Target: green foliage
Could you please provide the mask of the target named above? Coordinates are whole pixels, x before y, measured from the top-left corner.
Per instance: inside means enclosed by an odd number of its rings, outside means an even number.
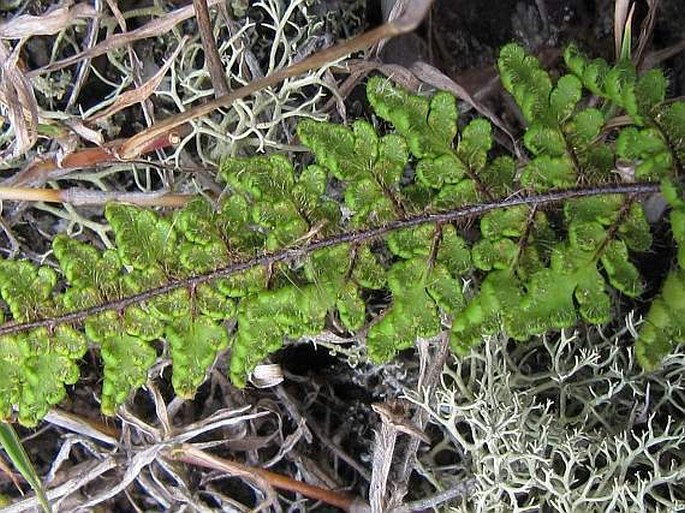
[[[12,463],[13,467],[19,471],[35,492],[39,502],[44,512],[49,513],[52,511],[40,478],[26,452],[18,435],[11,424],[0,422],[0,444]]]
[[[610,323],[617,299],[639,298],[644,284],[632,257],[653,245],[638,194],[611,194],[621,183],[616,161],[633,173],[627,179],[659,183],[671,207],[670,220],[681,266],[685,261],[685,203],[676,181],[685,153],[685,103],[664,104],[665,80],[658,70],[640,75],[625,62],[613,67],[600,60],[589,61],[572,47],[564,54],[569,71],[555,80],[518,45],[503,47],[498,64],[504,86],[514,96],[527,125],[522,139],[531,159],[521,162],[494,152],[491,123],[481,118],[459,123],[455,98],[441,91],[430,98],[408,93],[377,77],[368,80],[367,95],[378,117],[394,126],[395,132],[380,136],[370,122],[361,120],[349,127],[307,120],[300,123],[297,133],[316,160],[300,170],[281,155],[225,159],[218,173],[228,189],[216,203],[200,197],[168,217],[130,205],[110,204],[105,210],[117,247],[105,251],[61,235],[54,240],[53,251],[61,272],[25,261],[0,261],[0,290],[12,322],[28,324],[9,333],[12,323],[0,328],[0,420],[17,414],[22,424],[35,424],[78,378],[78,362],[89,345],[98,349],[104,364],[101,399],[103,412],[112,415],[133,391],[145,383],[148,372],[162,352],[172,358],[172,384],[180,397],[192,398],[220,351],[230,348],[230,378],[241,387],[255,366],[280,348],[285,341],[333,329],[342,334],[362,333],[370,360],[381,363],[417,341],[449,328],[452,348],[463,355],[489,334],[501,333],[518,340],[584,323]],[[666,280],[661,297],[653,303],[637,346],[642,365],[654,367],[675,341],[682,340],[682,271],[673,271]],[[630,124],[610,131],[606,122],[617,113],[628,115]],[[583,97],[597,95],[596,107],[584,108]]]

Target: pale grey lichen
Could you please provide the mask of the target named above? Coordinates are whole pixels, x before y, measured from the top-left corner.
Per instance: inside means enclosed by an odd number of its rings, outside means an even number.
[[[685,351],[681,348],[665,359],[662,369],[646,375],[635,364],[632,345],[625,342],[628,329],[610,338],[605,338],[596,332],[584,335],[563,333],[555,338],[543,337],[526,345],[511,345],[493,337],[466,358],[453,361],[445,371],[436,394],[429,397],[410,396],[411,400],[427,410],[432,421],[441,428],[445,438],[424,456],[422,467],[435,486],[447,489],[467,479],[475,478],[477,485],[473,493],[451,508],[455,512],[503,512],[507,511],[594,512],[678,511],[685,507],[685,426],[683,422],[685,407]]]

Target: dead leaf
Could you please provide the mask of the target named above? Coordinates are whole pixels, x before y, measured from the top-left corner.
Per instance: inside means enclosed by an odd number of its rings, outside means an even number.
[[[36,16],[32,15],[20,15],[0,25],[0,39],[19,39],[31,36],[52,35],[58,33],[65,28],[78,23],[80,19],[97,17],[97,13],[93,6],[85,3],[82,3],[71,6],[67,5],[57,7],[41,15]]]
[[[134,104],[143,102],[155,91],[180,52],[187,42],[189,37],[185,36],[179,43],[172,55],[168,58],[162,67],[148,80],[142,85],[135,89],[127,91],[116,97],[115,101],[107,108],[92,116],[85,121],[92,123],[110,116]]]
[[[21,155],[30,149],[37,142],[38,130],[38,105],[31,85],[17,65],[21,44],[17,44],[10,53],[5,43],[0,40],[0,97],[4,98],[3,106],[7,111],[7,115],[11,127],[14,131],[16,138],[9,148],[0,155],[3,158],[14,158]]]

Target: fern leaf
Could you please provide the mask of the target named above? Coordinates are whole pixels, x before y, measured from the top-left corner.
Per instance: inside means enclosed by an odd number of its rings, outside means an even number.
[[[57,275],[52,269],[45,267],[37,268],[27,261],[16,261],[0,260],[0,293],[7,304],[15,321],[22,322],[49,315],[54,311],[51,294],[57,280]]]
[[[28,336],[6,336],[0,338],[0,366],[3,370],[0,373],[0,419],[10,419],[12,415],[15,405],[20,403],[22,384],[24,377],[24,368],[29,352]]]
[[[678,263],[681,268],[685,268],[685,200],[681,188],[677,186],[670,180],[663,180],[661,186],[662,194],[671,207],[670,220],[672,234],[677,246],[678,252],[677,257]]]
[[[369,175],[370,169],[378,158],[378,136],[369,123],[362,121],[355,122],[352,130],[339,125],[308,120],[304,120],[298,126],[297,132],[303,143],[309,148],[315,156],[318,164],[325,167],[337,178],[344,181],[352,181]]]
[[[641,282],[639,272],[635,266],[629,261],[627,248],[623,242],[619,240],[614,240],[607,245],[602,254],[601,259],[604,268],[608,275],[610,284],[615,288],[630,297],[636,297],[641,293],[643,288]]]
[[[677,101],[662,109],[656,117],[656,122],[663,132],[667,135],[669,146],[673,152],[674,162],[679,172],[684,169],[685,157],[685,102],[681,101]]]
[[[31,353],[29,357],[24,361],[23,368],[24,373],[21,388],[21,396],[18,403],[20,414],[19,419],[22,424],[29,426],[36,425],[47,413],[50,408],[60,402],[66,394],[64,384],[74,384],[79,378],[79,371],[76,361],[83,356],[87,348],[84,336],[69,327],[60,327],[52,336],[48,336],[47,330],[41,329],[30,332],[28,336],[28,343]]]
[[[127,334],[116,334],[105,339],[100,344],[102,357],[104,365],[101,398],[101,410],[106,415],[114,415],[116,408],[126,400],[132,391],[144,385],[147,379],[147,372],[156,361],[157,355],[153,348],[144,340]]]
[[[635,92],[637,77],[636,71],[629,61],[622,61],[613,67],[607,74],[605,81],[605,94],[616,104],[622,107],[631,118],[638,124],[642,124],[642,119],[639,113],[637,98]]]
[[[152,212],[135,206],[115,203],[109,203],[105,210],[105,215],[113,230],[119,255],[124,265],[128,265],[135,269],[144,270],[157,266],[167,267],[175,261],[172,254],[172,250],[176,244],[176,233],[171,227],[171,223]]]
[[[356,264],[353,268],[352,275],[353,280],[362,287],[367,289],[378,290],[383,288],[386,282],[385,271],[379,263],[376,257],[371,251],[368,246],[363,246],[355,253]]]
[[[522,301],[522,294],[519,284],[509,269],[492,271],[488,274],[481,284],[480,289],[463,310],[455,315],[450,334],[450,343],[452,350],[459,355],[467,354],[472,348],[481,343],[482,337],[500,331],[502,327],[502,315],[514,319],[518,308]]]
[[[552,128],[536,122],[531,124],[524,137],[524,142],[527,149],[531,151],[534,155],[545,155],[551,157],[561,157],[565,155],[566,151],[564,136],[558,128]]]
[[[436,196],[431,200],[431,206],[437,210],[448,210],[457,208],[464,205],[473,204],[478,202],[482,199],[481,194],[476,188],[475,182],[472,180],[464,179],[457,183],[444,186]]]
[[[636,162],[635,174],[638,179],[652,178],[659,178],[669,174],[673,166],[671,153],[659,130],[655,128],[647,128],[640,130],[634,127],[628,127],[620,133],[616,143],[617,155],[630,162]]]
[[[223,180],[237,193],[256,199],[267,199],[278,200],[287,198],[294,185],[294,175],[292,165],[283,155],[274,155],[270,156],[259,156],[247,159],[229,158],[221,162],[219,173]]]
[[[63,273],[69,284],[69,288],[65,292],[62,299],[66,308],[73,310],[93,306],[103,301],[121,298],[122,292],[122,283],[120,273],[122,264],[118,255],[115,251],[109,250],[101,253],[88,244],[60,235],[53,240],[53,250]]]
[[[645,322],[640,331],[636,346],[636,352],[638,361],[643,368],[649,370],[654,369],[675,344],[685,342],[685,272],[682,268],[675,271],[671,271],[665,280],[660,297],[653,301],[648,312]]]
[[[487,155],[491,148],[493,143],[492,136],[492,126],[487,120],[481,119],[475,119],[465,126],[461,133],[460,139],[457,148],[456,153],[459,158],[471,172],[477,173],[484,168],[487,162]]]
[[[422,256],[427,257],[430,253],[432,237],[434,230],[433,226],[425,225],[418,227],[395,231],[388,236],[387,243],[389,248],[392,253],[404,259],[409,259],[415,256]]]
[[[430,99],[408,93],[395,87],[388,81],[379,77],[372,77],[367,84],[367,97],[377,115],[393,124],[398,133],[406,139],[412,154],[418,158],[434,158],[450,152],[452,148],[452,143],[457,133],[457,115],[456,102],[454,97],[444,92],[439,92]]]
[[[540,63],[535,57],[528,55],[520,45],[514,44],[508,44],[501,49],[498,61],[498,67],[502,82],[507,91],[513,95],[525,118],[529,123],[539,121],[547,125],[549,124],[549,103],[552,84],[548,74],[541,67]]]
[[[349,331],[354,332],[362,328],[365,321],[365,304],[360,296],[358,288],[351,283],[347,283],[341,290],[336,301],[336,307],[343,325]]]
[[[390,307],[384,314],[382,319],[371,327],[367,336],[367,348],[370,361],[379,362],[386,361],[391,358],[399,351],[412,347],[417,337],[426,338],[434,336],[439,332],[440,324],[436,304],[428,294],[426,289],[428,274],[428,268],[426,259],[419,257],[393,264],[388,273],[388,283],[392,296],[392,303]]]
[[[599,135],[604,125],[604,117],[598,109],[590,108],[581,111],[574,115],[564,126],[565,133],[569,140],[571,146],[580,150],[589,146]]]
[[[417,166],[416,171],[418,179],[425,185],[437,189],[441,189],[445,183],[450,184],[459,183],[466,172],[466,167],[454,154],[447,153],[435,158],[425,158],[420,161]]]
[[[453,314],[462,310],[465,304],[465,299],[462,290],[463,289],[461,281],[454,277],[444,265],[436,264],[432,266],[427,278],[426,291],[436,304],[443,312]]]
[[[446,226],[442,228],[441,237],[441,241],[437,255],[437,261],[445,266],[452,276],[456,277],[467,273],[471,268],[471,253],[463,238],[459,236],[453,226]]]
[[[175,321],[166,328],[166,337],[170,351],[173,368],[172,381],[175,392],[184,399],[191,399],[204,380],[207,371],[215,360],[218,351],[228,346],[228,336],[224,327],[216,324],[206,317],[191,319],[185,317]]]
[[[558,125],[562,123],[571,116],[582,96],[582,85],[579,79],[575,76],[571,74],[567,74],[560,77],[550,94],[549,105]]]
[[[316,157],[318,164],[327,168],[337,178],[346,184],[344,196],[346,205],[352,213],[352,222],[354,226],[364,226],[370,224],[379,224],[391,220],[395,214],[392,196],[397,189],[408,158],[406,145],[401,138],[392,135],[379,139],[371,125],[362,121],[356,122],[351,130],[329,123],[306,121],[298,125],[298,133],[303,142],[311,148]]]
[[[619,236],[621,239],[631,251],[640,252],[646,251],[652,246],[653,240],[651,235],[650,228],[641,205],[636,203],[631,206],[628,214],[624,219],[619,228]],[[673,224],[673,219],[670,223]]]
[[[570,71],[580,79],[584,87],[595,95],[604,96],[604,86],[609,69],[608,63],[601,59],[590,60],[585,57],[575,45],[569,45],[564,52],[564,60]]]
[[[650,116],[655,108],[663,102],[666,95],[667,85],[667,81],[662,70],[655,69],[647,71],[638,78],[635,88],[635,94],[638,104],[639,111],[642,116]]]
[[[486,165],[486,167],[479,172],[478,175],[482,182],[487,185],[489,191],[493,194],[503,197],[508,196],[513,190],[514,178],[516,174],[516,163],[511,157],[505,156],[498,156]]]

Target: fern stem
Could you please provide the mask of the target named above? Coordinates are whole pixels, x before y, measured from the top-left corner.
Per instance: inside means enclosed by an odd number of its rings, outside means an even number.
[[[599,259],[606,249],[609,244],[615,239],[622,224],[629,213],[632,205],[636,198],[634,195],[629,195],[624,201],[619,210],[613,223],[609,227],[603,241],[596,250],[594,256],[595,260]]]
[[[22,323],[10,323],[0,326],[0,336],[23,332],[28,330],[42,327],[53,329],[56,325],[68,323],[79,323],[91,316],[110,311],[121,311],[130,306],[141,303],[181,288],[191,289],[205,283],[230,276],[257,266],[271,266],[277,263],[290,262],[307,256],[316,251],[344,244],[358,245],[384,236],[394,231],[429,224],[444,224],[467,218],[475,218],[493,210],[522,205],[539,206],[581,197],[622,194],[640,195],[659,192],[660,184],[652,182],[609,184],[587,188],[558,189],[538,194],[520,195],[513,195],[506,199],[471,205],[443,212],[422,214],[394,221],[375,228],[338,234],[303,246],[287,248],[278,252],[261,255],[241,262],[236,262],[204,274],[172,280],[165,284],[128,297],[55,316]]]

